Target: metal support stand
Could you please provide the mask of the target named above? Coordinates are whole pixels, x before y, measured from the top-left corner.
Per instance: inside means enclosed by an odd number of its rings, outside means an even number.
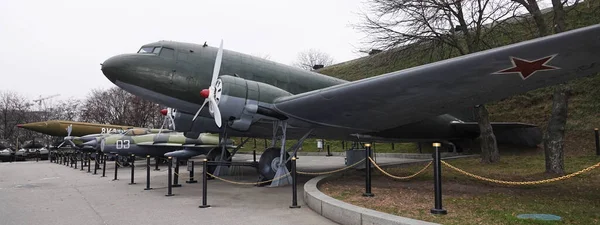
[[[176,157],[174,161],[175,163],[175,171],[174,176],[173,183],[172,187],[181,187],[182,185],[178,183],[179,175],[179,161]]]
[[[117,176],[118,174],[118,162],[119,158],[118,154],[115,154],[115,165],[114,163],[115,167],[114,177],[113,181],[116,180],[118,180]]]
[[[103,161],[102,172],[102,177],[107,177],[105,176],[106,168],[106,161],[107,155],[103,154],[101,158],[103,158],[102,161]]]
[[[172,191],[172,158],[170,157],[168,157],[168,192],[166,196],[173,196]]]
[[[91,171],[91,153],[88,153],[87,156],[87,172],[90,173]]]
[[[188,181],[185,182],[187,183],[196,183],[199,181],[195,180],[194,179],[194,161],[190,160],[188,160],[188,170],[190,174],[190,176]]]
[[[147,155],[146,160],[146,188],[143,190],[150,190],[153,188],[150,188],[150,167],[151,169],[150,162],[150,155]]]
[[[327,155],[325,156],[330,157],[328,156],[333,156],[330,151],[330,146],[328,143],[327,148]]]
[[[447,212],[442,206],[442,194],[441,173],[441,162],[439,148],[442,145],[439,143],[433,143],[433,147],[435,147],[434,160],[434,184],[435,200],[435,204],[434,208],[429,211],[433,214],[447,214]]]
[[[365,166],[366,174],[365,179],[366,177],[365,184],[365,193],[363,193],[363,196],[368,197],[373,197],[374,195],[375,194],[371,193],[371,161],[369,160],[371,148],[371,144],[365,144]]]
[[[253,150],[253,162],[257,162],[256,159],[256,150]]]
[[[135,160],[135,156],[136,155],[132,154],[130,160],[131,158],[131,180],[129,184],[129,185],[136,184],[134,181],[134,172],[135,166],[134,164]]]
[[[599,129],[597,128],[594,129],[595,133],[595,137],[596,151],[596,155],[599,156],[600,156],[600,140]]]
[[[202,205],[198,207],[200,208],[209,208],[210,206],[211,205],[207,205],[207,159],[204,159],[203,162],[202,183],[203,181],[202,188]]]
[[[159,157],[155,157],[155,167],[154,171],[160,171],[159,164]]]
[[[302,207],[297,204],[297,182],[296,163],[296,159],[297,158],[293,157],[291,162],[292,162],[291,168],[292,172],[291,171],[292,179],[292,192],[293,190],[292,197],[292,206],[291,204],[290,208],[300,208]]]

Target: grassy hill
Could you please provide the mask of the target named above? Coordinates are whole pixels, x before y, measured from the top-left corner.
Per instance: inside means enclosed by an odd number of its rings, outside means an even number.
[[[432,48],[424,44],[402,50],[394,49],[377,54],[326,67],[317,71],[320,73],[352,81],[429,63],[457,56],[457,52],[448,47],[440,47]],[[572,90],[572,94],[569,100],[569,109],[567,129],[567,144],[568,154],[589,154],[594,149],[593,128],[600,127],[600,88],[600,74],[594,76],[573,80],[567,84]],[[553,87],[546,87],[508,98],[497,102],[489,103],[488,107],[492,121],[508,121],[523,122],[535,124],[545,129],[546,125],[551,113]],[[493,35],[488,35],[486,41],[492,48],[535,38],[531,31],[536,30],[531,19],[524,19],[517,23],[504,24],[502,29],[497,29]],[[581,3],[570,10],[567,16],[567,21],[569,29],[579,28],[600,23],[600,0],[589,0],[585,3]],[[551,13],[545,14],[547,23],[552,21]]]

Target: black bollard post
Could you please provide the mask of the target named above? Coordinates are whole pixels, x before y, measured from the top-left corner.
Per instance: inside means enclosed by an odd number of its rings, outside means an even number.
[[[330,151],[330,146],[331,145],[327,144],[327,156],[326,154],[327,157],[332,156],[333,156]]]
[[[114,177],[113,181],[116,180],[118,180],[117,176],[118,174],[118,166],[119,168],[118,163],[119,158],[118,154],[115,154],[115,165],[114,163],[115,167]]]
[[[175,162],[175,169],[173,183],[172,187],[181,187],[182,185],[178,183],[179,175],[179,161],[176,157],[175,160],[172,161]]]
[[[188,183],[197,183],[197,180],[194,180],[194,161],[190,160],[188,162],[188,170],[190,174],[189,180],[185,182]]]
[[[168,192],[166,196],[173,196],[172,191],[172,158],[170,157],[168,157],[168,187]]]
[[[87,156],[87,172],[90,173],[91,171],[91,153],[86,154]]]
[[[160,170],[159,167],[159,157],[155,157],[155,167],[154,171],[159,171]]]
[[[136,155],[132,154],[130,160],[131,158],[131,180],[129,184],[129,185],[136,184],[134,181],[134,172],[135,166],[134,164],[135,160],[135,156]]]
[[[38,151],[36,151],[36,161],[37,163],[40,157],[40,152]]]
[[[365,189],[365,193],[363,193],[363,196],[368,197],[373,197],[374,195],[375,194],[371,193],[371,161],[369,160],[371,148],[371,144],[365,144],[365,168],[366,172]]]
[[[97,175],[97,170],[99,165],[98,164],[98,153],[96,153],[94,159],[95,164],[94,169],[93,175]]]
[[[85,155],[86,154],[82,152],[80,155],[81,157],[81,169],[79,170],[83,171],[84,169],[84,165],[85,159],[84,161]]]
[[[103,153],[103,156],[101,157],[103,162],[102,171],[103,169],[102,176],[103,177],[105,177],[106,167],[106,163],[107,155]]]
[[[150,167],[151,169],[150,162],[150,155],[147,155],[146,160],[146,165],[147,163],[146,168],[147,166],[146,173],[146,188],[143,190],[150,190],[153,188],[150,188]]]
[[[433,209],[431,209],[431,213],[434,214],[447,214],[447,212],[442,206],[442,194],[441,173],[441,162],[439,148],[442,145],[439,143],[433,143],[433,147],[435,147],[434,159],[434,183],[435,201],[435,205]]]
[[[292,192],[293,190],[292,197],[292,206],[291,204],[290,208],[300,208],[302,207],[297,204],[297,181],[296,162],[296,158],[294,157],[293,156],[291,160],[292,164],[291,166],[292,172],[291,170],[292,180]]]
[[[256,159],[256,150],[253,150],[253,162],[257,162]]]
[[[210,206],[211,205],[207,205],[207,164],[207,159],[203,159],[203,165],[202,180],[203,184],[202,185],[202,205],[198,207],[200,208],[209,208]]]
[[[600,140],[599,129],[597,128],[594,129],[595,133],[595,137],[596,151],[596,155],[599,156],[600,156]]]

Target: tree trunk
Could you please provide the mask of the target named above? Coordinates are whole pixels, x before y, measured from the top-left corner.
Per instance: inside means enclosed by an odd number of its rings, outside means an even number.
[[[491,163],[498,162],[500,158],[495,135],[494,135],[492,127],[489,120],[488,112],[485,105],[478,105],[475,110],[475,116],[478,122],[480,130],[481,158],[481,163]]]
[[[562,3],[561,0],[552,0],[553,5],[554,21],[554,29],[555,33],[559,33],[565,31],[566,27],[565,14],[564,8]]]
[[[564,84],[562,84],[555,88],[553,99],[552,114],[549,121],[546,134],[544,136],[545,162],[546,168],[546,173],[559,174],[564,174],[564,156],[563,152],[564,146],[564,136],[567,117],[568,101],[568,90]]]
[[[548,29],[545,22],[544,18],[540,10],[536,0],[528,0],[528,4],[529,3],[527,8],[530,13],[531,14],[532,14],[534,20],[540,37],[542,37],[548,35]]]
[[[566,85],[562,84],[557,86],[553,95],[553,102],[551,118],[548,123],[547,133],[544,136],[545,164],[546,168],[546,173],[557,174],[564,174],[564,147],[565,129],[568,112],[568,91]],[[566,27],[565,14],[561,0],[552,0],[554,17],[554,29],[555,33],[563,32]]]

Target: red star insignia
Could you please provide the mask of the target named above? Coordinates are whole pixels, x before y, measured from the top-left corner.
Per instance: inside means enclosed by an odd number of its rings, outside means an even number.
[[[515,57],[510,57],[513,67],[506,69],[493,73],[495,74],[519,73],[524,80],[538,71],[544,71],[561,69],[558,67],[547,65],[548,62],[554,58],[558,54],[553,54],[555,55],[548,56],[538,59],[531,61]]]

